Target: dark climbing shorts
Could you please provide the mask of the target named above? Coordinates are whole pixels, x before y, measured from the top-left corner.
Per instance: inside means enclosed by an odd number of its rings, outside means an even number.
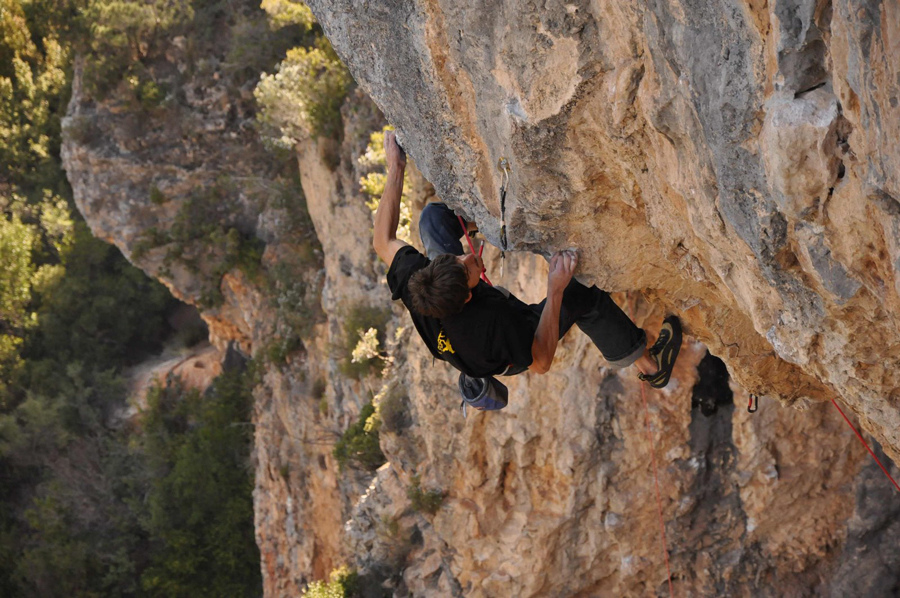
[[[589,337],[611,366],[623,368],[632,364],[643,354],[647,341],[645,332],[634,324],[605,291],[600,290],[595,286],[587,287],[573,278],[565,290],[560,314],[559,333],[561,339],[575,323]],[[444,253],[463,255],[463,247],[460,239],[463,235],[463,229],[457,216],[444,203],[430,203],[423,209],[419,222],[419,234],[429,259]],[[546,300],[529,306],[539,315],[543,309]],[[512,375],[525,370],[509,370],[505,375]]]

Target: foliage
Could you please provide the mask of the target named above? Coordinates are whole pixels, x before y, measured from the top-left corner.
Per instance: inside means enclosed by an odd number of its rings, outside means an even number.
[[[360,331],[360,340],[351,353],[351,363],[363,363],[376,358],[381,358],[380,347],[380,342],[378,338],[378,329],[370,327],[368,330]]]
[[[365,153],[358,159],[360,167],[377,170],[370,172],[360,179],[361,190],[370,197],[366,204],[372,212],[373,218],[381,198],[383,195],[387,177],[385,170],[387,165],[386,156],[383,145],[385,132],[394,128],[387,125],[383,130],[372,133]],[[403,191],[401,195],[400,216],[397,234],[397,238],[411,244],[411,235],[412,209],[409,191],[411,187],[408,176],[405,172]]]
[[[386,460],[379,443],[379,431],[376,418],[373,418],[375,411],[374,407],[370,401],[361,409],[359,419],[346,430],[334,447],[333,454],[342,469],[351,462],[366,470],[373,471],[382,465]]]
[[[132,250],[132,259],[140,261],[151,249],[167,246],[163,264],[164,268],[168,268],[177,261],[183,263],[200,278],[202,273],[207,275],[205,297],[201,297],[200,304],[208,308],[219,306],[223,298],[218,290],[223,276],[232,269],[237,267],[253,280],[258,280],[262,272],[261,261],[264,248],[263,242],[252,235],[243,233],[233,224],[235,207],[230,199],[230,182],[227,177],[222,177],[218,183],[208,188],[193,192],[181,205],[170,228],[166,230],[150,227],[144,231]],[[200,271],[200,263],[212,265],[205,273]],[[155,197],[151,189],[151,200]]]
[[[311,396],[316,399],[320,399],[324,397],[327,389],[327,385],[326,381],[323,377],[319,377],[314,381],[311,391]]]
[[[127,79],[131,90],[139,93],[148,84],[157,85],[149,71],[144,68],[142,62],[153,56],[166,41],[167,33],[178,24],[191,22],[194,17],[194,8],[190,0],[87,0],[82,15],[82,26],[85,31],[83,51],[89,53],[92,59],[85,61],[84,72],[87,87],[92,94],[102,97],[109,93],[122,79]],[[146,88],[146,92],[152,93],[152,88]]]
[[[292,25],[298,25],[307,30],[311,29],[315,22],[314,18],[311,11],[304,3],[293,0],[262,0],[261,7],[267,14],[269,18],[269,24],[274,29]]]
[[[311,582],[308,587],[301,595],[307,598],[354,598],[359,595],[360,589],[360,585],[357,572],[344,565],[330,572],[330,582],[318,581]]]
[[[374,330],[369,347],[384,344],[384,333],[390,313],[388,309],[383,307],[376,307],[360,304],[352,307],[343,316],[343,342],[336,347],[337,352],[342,357],[338,367],[342,374],[351,378],[358,379],[373,373],[380,375],[384,366],[384,361],[379,354],[367,358],[365,350],[357,350],[358,345],[365,342],[366,331]],[[359,359],[354,359],[354,352]]]
[[[403,390],[395,382],[386,385],[373,400],[376,407],[376,414],[381,424],[381,430],[391,433],[398,434],[411,425],[411,418],[409,412],[409,401]]]
[[[92,237],[85,224],[78,222],[73,229],[71,246],[62,253],[62,271],[41,286],[35,304],[37,323],[26,347],[28,357],[38,364],[40,358],[49,358],[62,363],[75,362],[102,364],[109,368],[120,368],[133,363],[160,348],[163,334],[168,330],[162,314],[175,303],[166,289],[126,262],[116,248]]]
[[[279,64],[275,73],[262,75],[254,93],[260,108],[257,117],[265,137],[273,146],[290,149],[301,140],[312,136],[333,137],[339,135],[341,126],[340,109],[352,82],[348,71],[324,37],[319,37],[314,47],[298,47],[288,51],[286,58]]]
[[[18,214],[12,213],[9,218],[0,219],[0,253],[4,258],[0,264],[0,320],[6,326],[21,326],[25,315],[25,308],[30,301],[32,281],[36,265],[32,261],[32,255],[37,235],[36,228],[23,224]]]
[[[56,173],[55,158],[53,148],[58,145],[59,131],[59,114],[64,108],[65,66],[68,60],[68,52],[61,46],[55,33],[49,32],[43,37],[31,28],[25,10],[28,5],[15,0],[0,0],[0,183],[11,180],[27,186],[49,183]]]
[[[203,397],[196,390],[185,392],[178,385],[158,386],[148,395],[149,408],[144,419],[144,454],[152,479],[147,501],[149,517],[146,524],[151,546],[149,565],[141,576],[141,586],[148,594],[169,596],[254,596],[260,586],[259,555],[254,539],[252,498],[253,478],[249,463],[252,429],[248,424],[251,402],[250,378],[239,371],[230,371],[216,379],[212,392]]]
[[[445,498],[445,493],[436,489],[423,490],[420,484],[420,480],[418,476],[413,476],[410,485],[407,490],[407,496],[410,500],[414,511],[427,513],[431,515],[435,515],[442,505]]]
[[[68,102],[74,55],[83,55],[84,91],[96,101],[114,91],[127,101],[122,107],[147,113],[168,109],[178,100],[185,80],[214,62],[201,57],[214,55],[227,84],[238,88],[278,61],[286,48],[315,39],[299,5],[274,9],[273,22],[290,24],[272,33],[256,0],[0,0],[0,315],[0,573],[0,596],[257,596],[260,591],[259,557],[252,531],[251,476],[247,466],[252,427],[248,425],[251,375],[225,374],[206,397],[170,386],[155,389],[141,426],[123,419],[126,368],[155,352],[171,332],[165,317],[175,304],[164,288],[129,265],[116,248],[93,238],[73,207],[71,191],[60,165],[61,118]],[[214,189],[205,197],[198,195],[173,230],[150,230],[142,241],[144,251],[163,245],[169,260],[189,260],[192,251],[209,249],[220,258],[214,276],[234,266],[260,277],[261,243],[238,228],[223,194]],[[87,117],[69,120],[67,134],[76,143],[93,143],[98,133]],[[175,69],[164,55],[184,35],[179,65]],[[158,188],[148,189],[150,202],[161,205],[168,200]],[[314,120],[334,108],[323,100],[324,112],[313,111]],[[308,240],[310,260],[316,260],[314,240]]]
[[[292,353],[299,349],[303,346],[302,341],[298,336],[292,336],[285,338],[276,337],[266,346],[266,356],[269,362],[276,365],[284,365],[287,361],[287,357]]]
[[[310,25],[290,16],[296,10],[282,9],[279,23],[286,24],[277,31],[270,30],[266,15],[255,0],[42,0],[51,3],[72,3],[74,30],[70,35],[73,45],[86,59],[83,64],[85,92],[96,99],[102,99],[115,91],[130,91],[137,107],[149,111],[178,102],[178,92],[186,77],[211,74],[209,56],[216,55],[215,70],[229,77],[239,86],[251,80],[283,58],[285,51],[305,38]],[[161,56],[176,45],[172,40],[179,40],[179,70],[175,72],[165,66],[158,68]]]

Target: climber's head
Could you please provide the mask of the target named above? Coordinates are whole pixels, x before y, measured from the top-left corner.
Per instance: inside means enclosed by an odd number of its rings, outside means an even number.
[[[436,257],[429,265],[415,273],[409,280],[409,287],[413,309],[421,314],[438,318],[447,317],[459,313],[471,297],[471,289],[477,285],[483,266],[481,258],[472,254],[457,256],[450,254],[443,254]]]

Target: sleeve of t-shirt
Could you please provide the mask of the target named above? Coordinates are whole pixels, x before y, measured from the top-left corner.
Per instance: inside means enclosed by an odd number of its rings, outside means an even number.
[[[500,314],[495,323],[496,338],[499,346],[498,350],[506,355],[509,363],[518,366],[530,366],[533,361],[532,348],[536,326],[532,320],[534,319],[531,314],[526,314],[523,310],[512,308]]]
[[[407,287],[410,277],[417,271],[425,267],[430,262],[427,258],[411,246],[406,245],[397,251],[391,264],[387,274],[387,281],[392,294],[392,300],[404,299],[404,303],[408,301],[408,291]]]

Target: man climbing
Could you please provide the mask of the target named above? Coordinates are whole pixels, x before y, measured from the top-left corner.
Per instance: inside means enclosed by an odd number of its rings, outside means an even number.
[[[401,299],[408,310],[419,334],[435,358],[446,361],[468,376],[477,378],[517,374],[527,370],[541,374],[550,370],[559,340],[575,324],[590,337],[612,367],[626,367],[633,364],[640,370],[640,377],[657,389],[668,384],[681,343],[681,327],[676,316],[667,317],[655,345],[648,350],[646,336],[611,299],[609,294],[594,287],[586,287],[573,278],[578,254],[570,250],[557,252],[550,260],[546,299],[537,305],[527,305],[512,295],[479,280],[483,270],[482,258],[472,253],[464,254],[460,238],[465,234],[461,222],[443,203],[429,203],[421,213],[419,229],[427,257],[396,237],[406,159],[392,132],[386,132],[384,144],[388,168],[387,183],[375,216],[373,245],[377,254],[389,267],[387,278],[394,300]]]

